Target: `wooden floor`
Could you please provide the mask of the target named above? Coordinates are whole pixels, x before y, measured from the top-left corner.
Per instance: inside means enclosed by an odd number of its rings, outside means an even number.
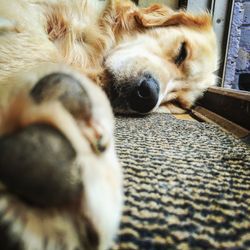
[[[172,114],[179,120],[187,120],[198,121],[189,114],[184,112],[186,111],[184,110],[182,111],[185,113],[181,114]],[[168,109],[166,107],[162,106],[161,107],[160,106],[156,112],[159,113],[170,113]],[[180,111],[183,109],[179,108]]]
[[[180,120],[188,120],[197,121],[197,120],[193,118],[193,117],[188,114],[174,114],[175,117]]]

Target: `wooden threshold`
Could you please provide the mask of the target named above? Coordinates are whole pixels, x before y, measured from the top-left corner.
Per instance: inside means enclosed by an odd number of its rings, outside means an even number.
[[[195,121],[197,120],[189,114],[185,113],[183,114],[172,114],[174,115],[176,119],[180,120]]]
[[[192,114],[200,120],[212,123],[218,124],[222,128],[227,131],[233,134],[237,137],[241,139],[250,144],[250,93],[248,92],[231,90],[217,87],[213,87],[208,89],[203,98],[199,101],[197,106],[192,110]]]
[[[229,131],[235,135],[239,138],[244,138],[248,136],[249,134],[249,130],[245,129],[234,123],[220,116],[215,113],[208,110],[200,106],[196,106],[192,111],[193,115],[202,120],[203,121],[215,124],[217,124],[223,129],[227,131]]]

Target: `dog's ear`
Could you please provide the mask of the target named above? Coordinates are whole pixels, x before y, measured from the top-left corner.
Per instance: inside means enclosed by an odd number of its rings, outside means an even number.
[[[173,26],[182,25],[197,28],[205,29],[211,27],[212,23],[211,16],[206,12],[196,15],[182,10],[180,11],[175,11],[163,5],[156,4],[146,8],[138,8],[136,12],[135,10],[134,17],[138,24],[146,28],[156,27]]]

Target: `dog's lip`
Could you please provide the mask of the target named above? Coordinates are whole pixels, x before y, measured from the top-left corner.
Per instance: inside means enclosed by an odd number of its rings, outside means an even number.
[[[157,106],[154,107],[154,108],[149,111],[145,113],[140,113],[142,112],[135,111],[131,109],[127,109],[127,110],[119,108],[114,108],[114,112],[116,115],[127,116],[145,116],[151,113],[156,109],[159,107]]]
[[[173,81],[174,80],[170,80],[167,84],[164,85],[166,86],[163,92],[163,94],[159,95],[158,101],[155,107],[150,111],[149,112],[149,113],[152,112],[156,111],[159,107],[161,104],[162,102],[163,104],[164,100],[169,93],[169,89],[168,86],[171,85],[171,84]]]

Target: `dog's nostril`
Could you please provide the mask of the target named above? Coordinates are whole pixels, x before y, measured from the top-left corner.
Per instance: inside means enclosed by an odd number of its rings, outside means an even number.
[[[146,79],[142,80],[142,81],[139,87],[138,88],[138,96],[142,98],[150,98],[151,94],[152,94],[150,85]]]

